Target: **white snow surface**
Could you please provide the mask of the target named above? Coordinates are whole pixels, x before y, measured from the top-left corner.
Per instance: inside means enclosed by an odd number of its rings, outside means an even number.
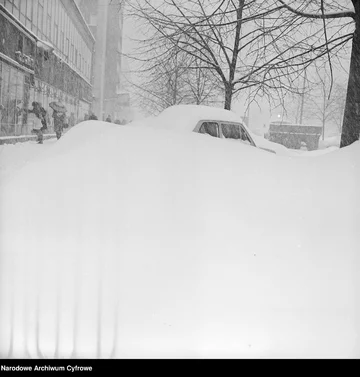
[[[360,358],[360,260],[359,245],[360,223],[359,180],[360,143],[322,155],[307,154],[309,158],[279,156],[246,146],[189,132],[177,133],[145,126],[121,126],[99,121],[87,121],[77,125],[58,141],[46,141],[42,146],[31,143],[1,146],[0,293],[0,357],[154,358]]]
[[[319,142],[319,149],[332,148],[339,148],[340,144],[341,138],[340,136],[332,136],[330,137],[323,139],[325,140],[320,139]]]

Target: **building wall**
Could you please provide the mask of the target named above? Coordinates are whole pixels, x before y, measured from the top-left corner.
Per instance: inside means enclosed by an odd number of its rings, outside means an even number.
[[[4,5],[9,12],[40,39],[49,42],[54,45],[60,57],[66,61],[72,68],[90,82],[91,68],[91,64],[94,42],[88,34],[89,30],[87,26],[85,27],[79,19],[80,15],[76,13],[76,7],[73,0],[0,0],[0,4]]]
[[[99,119],[104,119],[109,115],[113,121],[118,120],[124,122],[129,122],[132,118],[132,113],[130,109],[130,102],[128,93],[123,93],[121,89],[121,74],[123,17],[122,0],[76,0],[91,30],[96,38],[95,53],[94,88],[93,86],[94,110]]]
[[[62,100],[67,108],[67,116],[73,115],[76,121],[83,120],[86,113],[90,111],[92,96],[91,76],[94,45],[95,41],[81,13],[73,0],[0,0],[0,112],[1,136],[26,134],[30,133],[38,121],[25,111],[30,108],[33,101],[41,102],[44,108],[48,111],[51,124],[52,111],[48,104],[53,101]],[[51,43],[55,48],[52,54],[38,47],[39,40]]]
[[[113,0],[109,5],[106,35],[106,44],[107,42],[105,72],[111,72],[114,74],[105,74],[104,81],[105,90],[104,91],[104,99],[110,99],[115,98],[118,92],[120,85],[121,64],[122,42],[122,19],[121,0]]]

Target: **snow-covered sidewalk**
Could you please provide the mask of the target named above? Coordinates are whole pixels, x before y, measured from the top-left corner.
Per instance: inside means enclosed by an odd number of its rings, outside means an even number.
[[[1,136],[0,139],[0,145],[9,144],[14,144],[22,142],[32,141],[37,139],[37,136],[35,135],[20,135],[18,136]],[[56,137],[56,135],[54,134],[44,134],[44,140],[49,139]]]
[[[29,162],[34,159],[41,156],[42,152],[46,150],[56,142],[56,138],[45,139],[43,144],[37,144],[35,136],[33,141],[20,142],[13,144],[4,144],[0,145],[0,185],[8,177],[15,173]]]

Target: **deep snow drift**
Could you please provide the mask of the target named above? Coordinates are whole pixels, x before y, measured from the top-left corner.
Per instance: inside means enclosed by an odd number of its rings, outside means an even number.
[[[146,127],[118,126],[106,122],[88,121],[76,126],[57,142],[46,145],[42,152],[1,181],[0,355],[4,357],[191,357],[360,357],[360,274],[359,238],[360,230],[359,179],[360,143],[325,155],[308,158],[282,157],[248,146],[192,133],[175,133]]]

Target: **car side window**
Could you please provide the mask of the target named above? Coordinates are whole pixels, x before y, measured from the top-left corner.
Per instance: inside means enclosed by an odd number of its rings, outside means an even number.
[[[207,134],[214,137],[219,137],[219,133],[218,124],[215,122],[203,122],[199,130],[199,133]]]
[[[221,124],[221,129],[222,133],[225,138],[236,139],[240,139],[241,137],[239,125],[233,124]]]

